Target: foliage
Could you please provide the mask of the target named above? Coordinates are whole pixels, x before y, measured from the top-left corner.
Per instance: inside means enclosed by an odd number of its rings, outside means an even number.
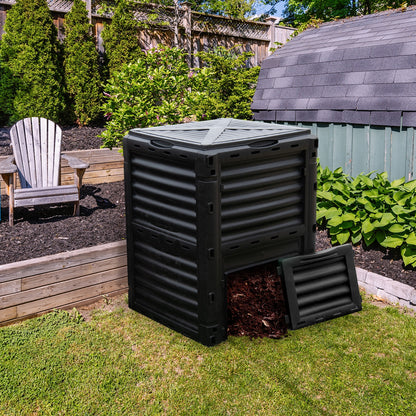
[[[187,118],[200,120],[229,117],[246,119],[251,117],[250,105],[258,75],[259,68],[246,68],[246,61],[251,55],[247,53],[237,54],[234,48],[230,50],[220,47],[214,52],[206,52],[198,54],[206,66],[201,69],[190,70],[186,62],[186,53],[180,49],[160,46],[145,53],[134,63],[123,66],[121,71],[115,73],[106,87],[107,100],[102,109],[109,119],[102,135],[106,147],[120,146],[122,138],[132,127],[144,127],[183,122]]]
[[[200,52],[196,55],[201,59],[203,67],[199,69],[194,70],[196,74],[194,88],[191,97],[191,107],[192,113],[199,120],[232,117],[230,118],[249,119],[252,117],[251,104],[259,72],[259,67],[248,68],[246,63],[253,54],[246,52],[240,53],[238,45],[230,49],[219,47],[215,50],[211,52]]]
[[[119,415],[166,415],[170,416],[269,415],[277,416],[300,415],[316,416],[329,415],[414,415],[416,411],[415,391],[416,387],[416,319],[391,307],[381,309],[364,300],[363,311],[288,333],[288,337],[280,340],[231,337],[225,343],[211,348],[205,347],[109,299],[112,311],[93,310],[91,320],[82,323],[76,313],[56,312],[15,325],[0,328],[0,415]]]
[[[100,75],[98,61],[98,54],[95,47],[95,42],[91,34],[91,26],[88,20],[88,13],[86,7],[85,2],[81,0],[74,0],[71,11],[67,14],[65,22],[65,40],[64,44],[65,50],[65,75],[69,93],[72,101],[76,118],[79,125],[85,125],[97,118],[100,113],[101,98],[102,96]]]
[[[46,0],[17,0],[8,13],[0,49],[1,81],[0,100],[3,110],[10,122],[29,116],[42,116],[58,122],[63,119],[66,104],[65,99],[64,79],[62,68],[62,51],[57,39],[57,32],[52,20]]]
[[[104,43],[110,76],[116,71],[120,70],[123,64],[133,62],[141,56],[141,49],[139,41],[139,27],[138,23],[134,18],[132,0],[117,0],[111,24],[105,24],[102,36]]]
[[[111,148],[120,145],[123,137],[131,128],[152,126],[180,122],[188,113],[187,99],[192,81],[192,75],[186,62],[186,54],[178,48],[169,48],[161,46],[141,54],[137,62],[124,65],[121,71],[115,72],[107,84],[105,93],[108,98],[103,107],[104,112],[109,119],[106,125],[106,129],[102,134],[104,146]]]
[[[286,23],[298,26],[303,25],[307,25],[311,21],[326,21],[353,16],[360,14],[368,14],[392,8],[399,8],[405,5],[416,4],[414,0],[405,2],[401,0],[315,0],[280,0],[285,2],[285,8],[283,13]]]
[[[332,172],[327,168],[323,169],[319,165],[318,170],[317,212],[318,224],[326,226],[329,230],[332,244],[343,244],[350,240],[357,245],[361,240],[368,246],[376,242],[386,248],[399,248],[405,265],[416,267],[416,180],[405,182],[404,178],[388,182],[387,173],[377,174],[372,178],[375,173],[361,174],[354,178],[350,178],[339,168]]]

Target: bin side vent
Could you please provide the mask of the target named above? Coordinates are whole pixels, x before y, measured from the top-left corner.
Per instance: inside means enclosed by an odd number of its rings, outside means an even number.
[[[161,233],[139,226],[134,226],[134,272],[130,278],[129,285],[131,289],[132,308],[141,313],[193,338],[198,336],[199,326],[196,251],[196,246],[182,241],[173,239]]]
[[[192,164],[178,163],[177,159],[171,160],[151,157],[145,154],[131,154],[131,197],[132,221],[147,226],[156,227],[179,236],[191,242],[196,242],[197,237],[196,222],[196,175]]]
[[[291,329],[296,329],[341,316],[361,310],[361,301],[353,258],[351,245],[344,245],[310,255],[300,256],[280,260],[279,272],[283,275],[285,293],[289,314],[288,319]]]
[[[304,173],[305,157],[304,152],[293,154],[285,155],[279,160],[274,159],[269,162],[262,160],[247,161],[243,164],[231,164],[222,166],[221,179],[222,190],[221,195],[221,205],[222,239],[223,243],[240,240],[247,241],[255,241],[259,235],[274,234],[283,229],[294,229],[304,224]]]

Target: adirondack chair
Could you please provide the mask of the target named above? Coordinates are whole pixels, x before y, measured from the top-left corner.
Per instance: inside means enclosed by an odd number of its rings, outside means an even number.
[[[53,122],[44,118],[32,117],[18,121],[10,130],[11,142],[13,149],[13,155],[0,163],[0,173],[6,184],[6,190],[9,197],[9,223],[12,227],[14,220],[14,208],[41,205],[51,205],[63,203],[74,203],[74,215],[79,215],[79,197],[83,174],[90,165],[72,156],[60,154],[62,133],[61,128]],[[66,159],[70,167],[74,169],[74,184],[68,185],[60,185],[60,164],[61,158]],[[20,188],[16,189],[16,171],[20,180]]]

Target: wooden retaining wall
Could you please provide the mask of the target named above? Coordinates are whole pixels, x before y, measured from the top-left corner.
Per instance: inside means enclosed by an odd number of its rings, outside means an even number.
[[[127,269],[126,246],[125,240],[101,245],[18,262],[4,265],[0,265],[0,326],[22,319],[38,315],[57,308],[66,309],[96,301],[104,295],[112,296],[127,291]]]
[[[86,171],[83,180],[83,184],[90,184],[107,183],[121,181],[124,179],[124,163],[123,156],[119,151],[119,149],[96,149],[92,150],[65,151],[64,153],[78,158],[91,164],[90,166]],[[61,183],[66,184],[73,183],[73,169],[69,168],[68,164],[66,160],[62,160],[61,173]],[[0,179],[1,181],[1,191],[3,195],[5,192],[5,186],[4,181]],[[7,156],[0,157],[0,161],[6,158]]]

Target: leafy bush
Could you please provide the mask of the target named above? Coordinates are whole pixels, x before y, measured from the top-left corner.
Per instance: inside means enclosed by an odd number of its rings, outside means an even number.
[[[57,39],[57,31],[53,23],[46,0],[18,0],[8,12],[4,30],[5,30],[0,47],[0,64],[2,68],[0,98],[3,111],[10,122],[29,116],[42,116],[57,121],[61,121],[65,113],[66,103],[62,66],[62,51]]]
[[[129,64],[123,66],[121,71],[114,73],[106,87],[107,100],[103,107],[105,113],[109,119],[105,130],[102,135],[104,146],[112,148],[120,145],[123,137],[131,128],[151,126],[181,122],[188,113],[187,99],[192,81],[192,76],[187,65],[185,53],[177,48],[169,48],[161,46],[142,54],[137,62]]]
[[[376,174],[370,173],[365,175],[361,174],[354,178],[347,176],[340,167],[333,172],[326,168],[318,167],[317,216],[318,224],[326,226],[329,230],[332,244],[343,244],[349,241],[357,245],[361,240],[368,246],[376,242],[386,248],[399,248],[405,265],[416,266],[416,179],[406,183],[404,178],[388,182],[387,173]]]
[[[67,14],[65,24],[65,39],[64,43],[65,51],[65,75],[68,88],[78,125],[85,125],[97,118],[100,113],[100,109],[102,97],[101,84],[98,61],[98,54],[95,47],[95,42],[90,33],[91,29],[88,19],[88,13],[86,7],[85,2],[81,0],[75,0],[72,7],[71,11]]]
[[[180,49],[161,46],[141,54],[137,62],[123,66],[119,72],[115,72],[106,87],[107,102],[103,106],[104,112],[109,119],[103,137],[105,146],[110,148],[121,144],[121,139],[131,128],[152,126],[182,122],[187,119],[202,120],[232,117],[232,118],[249,119],[252,115],[250,107],[258,74],[259,68],[247,68],[246,63],[251,54],[245,53],[238,55],[233,47],[230,51],[220,46],[215,52],[202,52],[198,54],[206,66],[201,69],[190,70],[186,62],[186,53]]]
[[[196,79],[191,99],[192,110],[198,120],[221,118],[225,118],[252,119],[251,103],[255,90],[260,67],[247,68],[247,61],[253,54],[248,52],[238,53],[238,46],[229,49],[218,47],[214,52],[200,52],[195,55],[201,59],[203,67],[199,69],[195,69]]]

